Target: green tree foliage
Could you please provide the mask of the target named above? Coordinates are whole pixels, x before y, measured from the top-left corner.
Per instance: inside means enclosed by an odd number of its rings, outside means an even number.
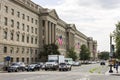
[[[120,59],[120,23],[119,21],[117,25],[116,23],[116,29],[114,31],[114,35],[116,46],[116,57]]]
[[[80,56],[80,60],[89,60],[90,58],[90,52],[88,48],[87,49],[86,45],[83,44],[81,47]]]
[[[43,46],[43,50],[40,54],[40,57],[44,58],[45,60],[46,61],[48,57],[48,55],[59,55],[60,53],[58,50],[58,46],[55,44],[47,44],[49,45],[45,45]]]
[[[75,61],[77,58],[76,51],[75,53],[74,48],[72,48],[68,50],[67,57],[71,58]]]
[[[100,60],[101,59],[105,60],[109,59],[109,52],[105,51],[101,52],[100,52],[98,56]]]

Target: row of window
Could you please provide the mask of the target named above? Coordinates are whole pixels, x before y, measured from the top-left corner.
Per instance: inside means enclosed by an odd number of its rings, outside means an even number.
[[[10,32],[10,40],[11,40],[15,41],[15,38],[17,42],[18,41],[20,41],[20,36],[21,36],[21,39],[22,43],[23,41],[24,43],[26,38],[26,42],[29,43],[30,43],[30,37],[31,39],[31,44],[37,44],[38,40],[37,37],[30,36],[32,37],[28,36],[25,36],[25,34],[22,34],[20,35],[20,33],[14,34],[14,32]],[[8,40],[9,34],[8,36],[8,31],[4,30],[6,31],[3,31],[3,39],[4,39]]]
[[[20,58],[19,57],[15,58],[11,57],[10,62],[27,62],[28,65],[30,60],[31,60],[31,64],[33,62],[37,62],[38,60],[38,58],[32,58],[30,59],[29,57],[25,58],[24,57]],[[3,59],[6,60],[6,57]]]
[[[33,33],[37,34],[38,32],[37,33],[37,28],[31,27],[31,33]],[[8,18],[6,17],[4,17],[4,25],[7,26],[8,24]],[[17,21],[16,25],[17,29],[20,29],[20,22]],[[15,23],[14,25],[15,22],[12,18],[11,21],[11,27],[14,27]],[[22,25],[22,30],[25,31],[25,24],[23,22]],[[30,30],[30,26],[28,25],[26,26],[27,30],[26,31],[29,32]]]
[[[35,53],[33,54],[38,54],[38,50],[37,49],[27,48],[21,47],[23,48],[17,47],[18,48],[14,47],[10,47],[4,46],[3,51],[3,53],[7,53],[10,52],[11,54],[18,53],[27,54],[25,53],[30,54],[28,53],[32,54]],[[8,51],[8,47],[9,49],[11,51]]]
[[[20,11],[18,11],[17,10],[16,15],[19,19],[20,17],[24,20],[27,19],[25,20],[30,21],[30,16],[27,15],[27,17],[24,13],[20,13]],[[38,24],[38,20],[36,18],[36,20],[33,18],[31,18],[31,23],[35,23],[37,25]],[[5,6],[5,12],[8,13],[9,13],[9,7],[5,5],[4,8]],[[15,15],[15,11],[12,7],[11,10],[11,15]]]

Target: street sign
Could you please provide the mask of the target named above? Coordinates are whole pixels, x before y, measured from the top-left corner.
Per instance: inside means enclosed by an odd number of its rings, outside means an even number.
[[[8,55],[5,59],[7,60],[5,61],[10,61],[11,57],[9,56]]]

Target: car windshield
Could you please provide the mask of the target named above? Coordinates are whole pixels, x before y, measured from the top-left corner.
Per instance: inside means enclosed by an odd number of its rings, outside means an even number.
[[[60,65],[66,65],[66,63],[60,63]]]
[[[30,65],[29,66],[29,67],[33,67],[37,64],[32,64]]]
[[[47,62],[57,62],[57,60],[50,60]]]
[[[14,63],[12,63],[11,66],[18,65],[20,64]]]

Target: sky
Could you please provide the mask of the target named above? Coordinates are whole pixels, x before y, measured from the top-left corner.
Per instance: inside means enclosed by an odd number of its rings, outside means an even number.
[[[110,37],[110,33],[111,33],[115,30],[115,26],[120,20],[120,0],[31,0],[34,2],[45,8],[54,9],[55,9],[60,19],[61,19],[66,22],[70,24],[75,24],[77,29],[84,34],[89,37],[93,37],[94,40],[97,40],[97,45],[98,51],[110,51],[109,45],[110,43],[109,39]]]

